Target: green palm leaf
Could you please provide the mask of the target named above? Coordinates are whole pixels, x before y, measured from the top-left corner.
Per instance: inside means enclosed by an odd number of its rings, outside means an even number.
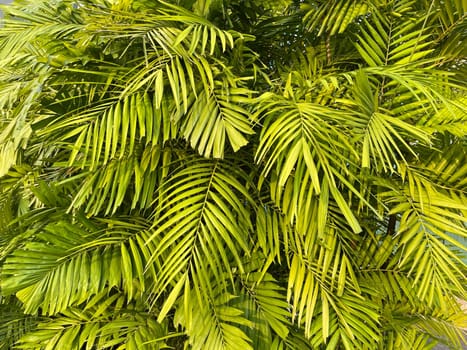
[[[189,336],[189,343],[193,349],[202,349],[206,348],[219,349],[253,349],[250,344],[250,340],[239,326],[253,326],[252,322],[242,316],[243,312],[230,304],[235,296],[228,293],[224,293],[215,291],[212,295],[212,299],[207,300],[201,305],[199,298],[192,294],[196,294],[196,289],[185,293],[185,299],[189,298],[177,311],[175,318],[175,322],[185,327]]]
[[[245,206],[251,199],[245,186],[248,177],[241,170],[235,172],[222,161],[193,158],[173,174],[172,179],[161,192],[162,199],[154,215],[154,231],[148,241],[157,240],[157,246],[151,258],[161,266],[155,291],[158,296],[168,288],[170,284],[175,284],[174,291],[180,291],[182,282],[186,279],[199,287],[207,295],[211,295],[213,288],[209,282],[212,276],[219,286],[226,286],[225,278],[233,279],[234,268],[243,271],[242,256],[248,253],[248,234],[252,229],[250,218]],[[171,297],[172,303],[176,299]]]
[[[256,157],[258,163],[264,162],[263,176],[267,176],[271,172],[277,175],[277,190],[276,194],[278,204],[282,195],[283,187],[289,178],[293,176],[293,169],[296,168],[297,182],[301,182],[304,189],[307,185],[316,194],[320,194],[324,186],[326,192],[333,197],[355,232],[359,231],[360,227],[348,204],[344,199],[336,184],[335,177],[337,169],[346,167],[344,156],[353,153],[352,148],[345,136],[345,131],[337,126],[343,116],[339,111],[316,104],[301,102],[297,103],[270,95],[263,96],[264,102],[259,112],[265,111],[265,123]],[[299,192],[303,194],[305,190],[293,190],[298,197]],[[291,206],[293,216],[297,216],[297,210]],[[322,138],[330,142],[321,143]],[[302,182],[306,177],[310,182]]]

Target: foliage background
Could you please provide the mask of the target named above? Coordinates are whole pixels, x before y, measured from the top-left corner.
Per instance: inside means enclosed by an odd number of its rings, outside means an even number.
[[[44,1],[17,0],[6,8],[0,39],[0,348],[47,349],[374,349],[428,349],[441,342],[460,349],[466,320],[456,300],[465,296],[465,262],[467,165],[466,158],[466,1],[387,1],[239,1],[64,0]]]

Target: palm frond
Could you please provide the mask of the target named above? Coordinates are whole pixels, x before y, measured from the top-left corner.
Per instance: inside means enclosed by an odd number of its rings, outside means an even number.
[[[306,337],[310,337],[310,341],[313,346],[342,342],[347,349],[362,347],[373,348],[379,336],[378,314],[376,305],[369,300],[365,300],[352,286],[352,282],[346,280],[345,266],[345,257],[341,266],[339,281],[340,286],[334,284],[335,277],[339,264],[334,266],[334,272],[323,271],[320,266],[311,264],[297,255],[294,255],[289,278],[289,299],[293,296],[293,316],[297,318],[298,325],[303,325]],[[365,304],[365,312],[360,311]],[[337,287],[337,293],[332,291]],[[348,290],[344,290],[344,283]],[[363,343],[359,342],[364,339]]]
[[[184,302],[177,310],[174,321],[176,325],[181,325],[185,328],[189,338],[188,342],[193,349],[200,350],[206,348],[232,350],[240,348],[243,349],[252,349],[251,342],[247,335],[243,332],[240,326],[252,327],[253,323],[244,317],[242,311],[232,305],[235,296],[229,293],[218,291],[214,291],[211,298],[200,304],[201,300],[195,294],[199,293],[196,289],[200,287],[195,282],[195,290],[185,290]]]
[[[45,314],[52,315],[65,310],[72,305],[79,305],[91,296],[99,293],[106,288],[119,287],[126,291],[130,301],[137,295],[141,296],[145,289],[145,282],[150,283],[147,277],[154,274],[150,270],[144,276],[144,267],[150,256],[143,243],[147,237],[144,232],[148,227],[142,222],[126,222],[115,219],[91,221],[81,215],[73,216],[48,209],[33,212],[27,220],[36,220],[47,215],[49,223],[30,231],[28,240],[6,257],[1,270],[2,281],[0,285],[3,294],[16,294],[23,303],[26,312],[34,314],[40,309]]]
[[[406,0],[407,1],[393,2],[390,6],[390,10],[392,15],[384,16],[376,9],[369,19],[364,19],[357,37],[358,39],[355,45],[362,57],[369,66],[400,65],[421,61],[429,55],[433,50],[434,43],[430,36],[425,17],[421,17],[417,20],[412,16],[406,16],[415,12],[414,1]],[[404,20],[399,20],[405,14]]]
[[[167,347],[166,341],[173,337],[179,336],[179,334],[169,332],[166,324],[157,323],[153,316],[141,310],[141,304],[135,304],[125,305],[125,295],[105,290],[89,300],[84,310],[72,308],[53,318],[46,319],[38,324],[37,329],[26,334],[18,341],[17,349],[37,349],[59,347],[57,348],[78,349],[107,348],[115,346],[120,346],[130,350],[137,349],[162,349]]]
[[[465,229],[465,217],[461,214],[465,209],[465,203],[456,200],[439,190],[428,180],[415,172],[407,172],[407,183],[401,188],[393,187],[382,195],[391,208],[390,214],[398,216],[397,236],[401,238],[398,242],[398,250],[389,266],[400,268],[414,277],[413,285],[417,285],[417,296],[432,306],[434,299],[438,292],[443,290],[449,285],[459,293],[464,295],[463,271],[464,265],[455,252],[446,246],[445,241],[460,249],[466,249],[461,242],[451,237],[447,232],[454,232],[461,237],[465,237],[467,233]]]
[[[241,280],[242,292],[237,305],[240,309],[244,310],[245,317],[254,323],[254,327],[249,328],[245,327],[245,332],[252,341],[252,345],[254,349],[270,349],[274,341],[272,335],[275,334],[282,339],[286,339],[289,333],[290,324],[288,318],[290,315],[287,310],[288,304],[287,305],[284,289],[280,287],[275,279],[268,273],[262,276],[261,272],[254,272],[246,274]]]
[[[248,235],[252,230],[252,225],[246,205],[252,202],[244,183],[248,180],[247,175],[240,170],[234,172],[223,161],[192,158],[175,172],[161,193],[162,199],[154,214],[154,231],[148,241],[157,240],[157,245],[152,257],[161,266],[154,292],[159,296],[173,285],[172,293],[178,294],[183,286],[184,280],[195,284],[202,292],[199,296],[212,294],[213,287],[210,281],[212,276],[219,286],[226,286],[225,278],[230,278],[233,282],[234,270],[244,271],[241,256],[248,255]],[[174,302],[175,297],[170,297],[167,308]],[[189,283],[183,289],[189,288]]]
[[[361,144],[361,164],[363,168],[368,168],[374,166],[385,172],[392,172],[394,167],[399,171],[398,167],[400,163],[408,163],[404,154],[409,154],[412,158],[417,156],[411,145],[404,140],[416,139],[428,145],[430,143],[428,135],[424,130],[413,125],[405,121],[407,117],[401,118],[397,115],[392,115],[393,110],[388,110],[379,106],[379,100],[378,93],[375,86],[371,84],[366,75],[359,71],[356,76],[353,86],[353,108],[358,108],[356,117],[347,122],[357,134],[361,134],[361,139],[356,141]],[[382,163],[374,164],[375,160],[379,160]]]
[[[366,15],[372,11],[372,8],[368,6],[367,2],[355,0],[353,1],[318,1],[305,7],[306,14],[303,19],[306,27],[309,31],[318,30],[318,37],[324,33],[328,35],[333,35],[343,33],[351,23],[361,16]]]
[[[1,321],[0,330],[0,349],[5,350],[11,349],[18,340],[26,333],[32,331],[40,320],[38,317],[25,314],[21,308],[21,304],[13,297],[5,298],[1,297],[0,300],[0,317]]]
[[[355,232],[359,231],[360,227],[348,204],[344,199],[336,183],[335,177],[338,170],[346,168],[344,158],[348,161],[348,155],[354,152],[352,147],[345,136],[345,129],[338,128],[339,122],[345,116],[335,109],[312,103],[290,101],[267,94],[263,96],[264,102],[261,106],[259,113],[265,112],[263,117],[265,121],[256,156],[257,163],[264,163],[263,177],[271,173],[277,175],[276,202],[279,206],[283,188],[289,178],[295,177],[298,186],[303,187],[310,186],[310,195],[320,194],[323,189],[335,200]],[[304,194],[304,190],[297,191],[293,190],[295,198]],[[298,216],[296,208],[290,207],[292,216]],[[320,143],[323,138],[329,141],[325,143]],[[302,182],[307,178],[309,182]]]

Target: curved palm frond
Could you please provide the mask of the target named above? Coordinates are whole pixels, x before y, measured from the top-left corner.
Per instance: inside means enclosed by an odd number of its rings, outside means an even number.
[[[306,12],[303,20],[308,31],[318,30],[318,37],[324,33],[325,33],[331,36],[342,33],[346,30],[348,26],[358,18],[372,12],[372,8],[364,1],[355,0],[353,1],[318,1],[308,5],[304,8]],[[379,6],[378,2],[375,2],[374,6]]]
[[[158,240],[151,259],[161,266],[154,292],[158,298],[171,284],[175,284],[169,298],[166,302],[169,309],[182,288],[191,288],[190,283],[195,284],[203,293],[199,294],[201,304],[203,295],[209,296],[213,293],[212,278],[216,281],[217,286],[226,288],[226,278],[233,280],[235,270],[243,271],[242,257],[249,254],[248,234],[252,231],[252,224],[246,205],[252,202],[244,183],[249,179],[240,169],[232,173],[232,167],[219,160],[207,160],[194,158],[188,160],[171,176],[171,180],[161,192],[162,198],[154,214],[154,231],[148,241]]]
[[[40,318],[36,316],[32,316],[24,313],[19,302],[12,297],[6,298],[1,297],[0,300],[0,313],[1,317],[0,336],[0,349],[11,349],[18,340],[25,334],[35,329],[36,325],[40,320]]]
[[[18,342],[17,349],[41,349],[45,347],[54,347],[72,349],[108,348],[119,345],[127,349],[161,349],[166,348],[168,339],[179,336],[179,334],[169,332],[166,324],[158,323],[151,314],[141,310],[141,304],[134,304],[126,305],[126,296],[119,293],[112,293],[105,290],[89,300],[84,309],[72,308],[52,319],[45,320],[39,323],[36,330],[29,333]]]
[[[271,173],[277,174],[277,193],[272,193],[279,206],[284,186],[289,178],[293,176],[298,180],[296,186],[303,187],[292,195],[296,198],[305,192],[305,188],[309,185],[312,190],[309,195],[320,194],[322,190],[328,192],[327,197],[332,196],[355,232],[360,231],[360,226],[338,188],[335,178],[339,170],[347,168],[348,155],[354,152],[352,147],[345,135],[345,131],[338,126],[344,116],[338,110],[317,104],[290,101],[270,95],[263,96],[264,103],[260,108],[259,113],[265,110],[264,125],[256,157],[257,163],[264,163],[263,176],[267,176]],[[295,202],[293,206],[286,205],[291,211],[285,214],[292,220],[293,216],[298,216],[296,208],[299,202]],[[323,138],[328,141],[322,143]],[[297,174],[293,175],[295,169]]]
[[[240,326],[252,327],[253,323],[244,317],[242,311],[234,306],[232,301],[237,297],[227,292],[215,291],[211,294],[210,298],[202,303],[198,296],[192,294],[198,294],[196,282],[194,282],[195,290],[188,290],[189,287],[185,286],[184,301],[177,310],[174,319],[175,325],[182,325],[186,330],[189,339],[189,343],[193,349],[202,349],[206,348],[219,349],[253,349],[250,343],[250,340]]]

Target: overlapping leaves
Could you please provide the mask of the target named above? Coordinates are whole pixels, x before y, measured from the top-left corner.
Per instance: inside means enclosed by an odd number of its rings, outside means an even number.
[[[280,6],[251,1],[116,1],[57,1],[52,4],[21,0],[5,11],[6,21],[0,32],[0,175],[0,274],[1,310],[7,310],[6,325],[0,329],[17,348],[84,348],[303,349],[320,348],[370,349],[425,348],[438,340],[460,348],[463,317],[455,298],[465,296],[465,263],[461,260],[466,234],[465,98],[463,49],[465,5],[458,1],[282,1]]]

